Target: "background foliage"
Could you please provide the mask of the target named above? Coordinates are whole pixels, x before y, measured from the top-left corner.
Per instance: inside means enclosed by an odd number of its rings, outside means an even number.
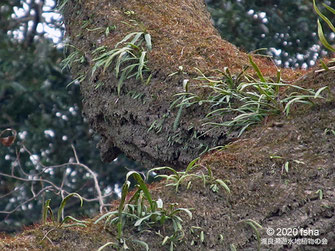
[[[298,0],[294,1],[286,0],[208,0],[208,6],[213,18],[215,26],[218,28],[223,38],[242,48],[247,52],[262,48],[267,48],[266,52],[273,57],[278,65],[285,67],[306,67],[313,66],[316,60],[321,56],[325,56],[327,52],[320,45],[317,34],[317,16],[313,9],[313,2],[309,0]],[[321,2],[335,8],[335,1],[316,1],[324,13],[334,21],[333,15],[328,11],[321,7]],[[334,42],[334,34],[327,30],[327,36]]]
[[[58,45],[62,40],[63,29],[61,21],[48,18],[48,15],[43,16],[43,12],[54,12],[55,5],[48,6],[46,1],[43,6],[38,6],[44,11],[39,13],[33,11],[42,1],[6,1],[1,3],[0,12],[0,131],[6,128],[14,128],[19,132],[18,142],[9,148],[0,145],[0,172],[9,174],[13,166],[17,170],[15,174],[20,175],[20,167],[28,174],[35,174],[41,170],[38,160],[47,166],[60,164],[74,161],[71,143],[75,146],[80,161],[88,166],[97,173],[101,188],[106,194],[114,190],[114,184],[121,182],[126,171],[125,166],[132,168],[135,164],[123,157],[110,164],[101,162],[96,145],[98,141],[98,137],[94,135],[81,115],[81,100],[78,83],[67,86],[71,80],[68,72],[62,72],[60,63],[63,58],[63,47]],[[91,198],[95,196],[92,180],[84,169],[76,167],[70,166],[60,169],[52,169],[44,178],[51,180],[58,185],[62,184],[64,172],[68,175],[63,188],[73,191],[84,188],[84,196]],[[0,213],[0,231],[12,231],[18,229],[22,224],[26,225],[40,220],[43,200],[34,200],[24,205],[20,206],[17,212],[10,215]],[[32,195],[30,184],[24,185],[19,181],[0,176],[0,211],[9,211],[13,209]],[[79,213],[82,214],[97,213],[98,203],[86,204]],[[47,192],[45,199],[52,198],[51,207],[56,209],[59,204],[59,197]],[[69,214],[78,214],[79,200],[75,205],[67,207]],[[25,145],[33,155],[23,152],[21,144]],[[50,28],[54,34],[49,35],[44,32]],[[3,196],[12,191],[15,186],[17,191],[4,197]],[[41,188],[35,183],[35,191]],[[114,192],[109,199],[116,197]],[[20,165],[17,159],[19,151]],[[36,18],[36,13],[41,17]]]
[[[36,0],[3,0],[0,4],[0,131],[6,128],[13,128],[19,132],[19,138],[15,145],[8,148],[0,145],[0,172],[9,174],[13,167],[19,176],[21,170],[29,174],[37,173],[41,167],[37,162],[40,161],[47,166],[65,163],[74,160],[71,144],[75,146],[80,160],[98,174],[100,185],[104,193],[114,192],[111,198],[116,196],[118,184],[122,182],[127,168],[134,169],[139,168],[135,163],[121,156],[112,163],[101,163],[96,146],[98,139],[88,127],[81,115],[81,100],[78,83],[67,86],[71,80],[68,72],[61,71],[60,63],[63,57],[63,39],[64,31],[60,16],[56,9],[55,2],[51,0],[40,1]],[[273,55],[277,64],[288,67],[309,66],[314,65],[317,58],[326,53],[319,44],[317,35],[316,16],[313,10],[312,1],[306,0],[291,1],[287,0],[272,0],[268,1],[244,0],[231,1],[225,0],[208,0],[207,3],[215,25],[219,30],[223,38],[248,51],[266,47],[267,53]],[[43,200],[33,200],[21,207],[20,204],[32,196],[31,187],[16,180],[0,176],[0,211],[10,211],[19,206],[19,210],[12,214],[0,214],[0,231],[15,231],[23,225],[27,225],[40,220]],[[65,188],[75,191],[85,187],[83,196],[95,197],[93,184],[84,170],[68,166],[62,169],[55,169],[46,174],[47,178],[58,184],[64,183]],[[78,203],[68,206],[68,213],[74,216],[97,213],[98,203],[87,204],[79,211]],[[59,197],[47,192],[44,199],[51,198],[52,208],[59,206]],[[31,151],[32,156],[22,150],[22,143]],[[326,34],[331,42],[335,35],[326,30]],[[335,3],[331,1],[324,2],[334,8]],[[68,177],[64,181],[64,172]]]

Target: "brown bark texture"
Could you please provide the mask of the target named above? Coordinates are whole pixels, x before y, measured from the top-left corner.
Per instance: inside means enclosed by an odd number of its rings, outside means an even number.
[[[197,226],[203,228],[206,238],[202,243],[191,231],[185,231],[186,239],[176,250],[230,250],[233,244],[241,250],[257,250],[258,244],[254,231],[247,222],[251,219],[260,223],[264,227],[261,231],[261,237],[269,237],[265,231],[271,226],[278,232],[278,228],[298,228],[319,230],[319,238],[328,240],[328,245],[298,245],[294,244],[262,245],[263,250],[335,250],[334,212],[335,194],[335,160],[334,113],[334,71],[311,72],[300,78],[302,71],[282,70],[282,77],[288,80],[297,78],[295,84],[310,88],[317,88],[328,84],[330,92],[330,99],[320,101],[312,108],[296,109],[289,118],[280,115],[247,132],[240,139],[236,138],[237,132],[230,132],[224,127],[208,130],[205,116],[210,108],[205,104],[183,108],[171,106],[177,98],[176,94],[185,92],[185,83],[189,82],[188,88],[200,96],[206,94],[206,89],[199,87],[198,75],[214,76],[227,66],[232,74],[241,72],[249,63],[248,55],[222,39],[211,23],[210,17],[202,0],[88,0],[69,1],[64,11],[66,31],[71,44],[86,59],[73,63],[72,70],[74,77],[85,75],[85,80],[80,83],[83,97],[84,113],[91,126],[102,137],[99,146],[103,160],[111,161],[121,152],[148,167],[167,165],[176,168],[184,167],[190,161],[207,149],[233,142],[227,150],[204,156],[201,161],[201,165],[211,167],[215,176],[223,180],[229,180],[230,194],[216,194],[196,182],[188,191],[183,185],[178,193],[172,188],[160,183],[153,190],[154,196],[186,208],[195,208],[192,221],[185,221],[185,230]],[[101,67],[93,71],[97,58],[94,51],[102,46],[112,50],[119,46],[119,42],[133,32],[143,32],[151,35],[152,47],[146,54],[148,72],[143,73],[143,80],[134,78],[126,79],[121,87],[115,73],[116,60],[106,70]],[[142,234],[129,230],[129,235],[151,243],[151,250],[168,250],[166,246],[162,249],[161,240],[153,232]],[[266,76],[275,76],[277,69],[268,59],[254,57],[255,62]],[[231,115],[227,114],[222,120],[230,119]],[[149,83],[144,83],[151,76]]]
[[[188,80],[191,91],[196,92],[197,87],[194,78],[200,75],[199,70],[205,74],[215,75],[215,69],[223,70],[226,66],[233,74],[240,71],[249,64],[247,54],[240,51],[233,45],[221,39],[217,31],[212,25],[210,17],[202,0],[178,0],[162,1],[158,0],[128,1],[116,0],[118,1],[71,1],[65,11],[66,32],[71,44],[85,57],[86,62],[73,64],[72,71],[75,77],[79,73],[86,75],[86,79],[80,84],[83,97],[84,113],[91,126],[102,137],[99,146],[103,160],[111,161],[121,152],[149,168],[154,166],[167,165],[175,167],[182,167],[207,149],[230,142],[236,136],[235,132],[228,134],[225,128],[208,131],[209,127],[203,126],[208,109],[205,105],[187,108],[180,110],[170,105],[178,98],[174,94],[184,92],[183,83]],[[115,76],[114,63],[104,70],[98,69],[91,75],[95,63],[93,51],[103,45],[112,50],[129,33],[142,31],[150,33],[152,41],[152,50],[147,51],[147,63],[150,73],[145,73],[144,78],[151,78],[150,82],[146,84],[135,78],[126,79],[117,93],[118,80]],[[255,59],[266,73],[275,73],[275,67],[269,62],[259,59]],[[109,33],[104,32],[107,27],[114,27]],[[180,72],[171,77],[171,73]]]

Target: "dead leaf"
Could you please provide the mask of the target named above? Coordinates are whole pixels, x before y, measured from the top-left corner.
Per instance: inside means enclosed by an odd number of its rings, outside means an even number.
[[[5,146],[7,147],[11,146],[14,142],[16,138],[17,134],[16,130],[8,128],[4,130],[0,133],[0,143]],[[10,136],[6,136],[2,137],[2,135],[6,134],[8,133],[12,134]]]

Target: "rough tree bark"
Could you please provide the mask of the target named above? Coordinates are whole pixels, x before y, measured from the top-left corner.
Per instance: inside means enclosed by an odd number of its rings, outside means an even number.
[[[183,82],[186,78],[190,80],[199,74],[196,68],[207,74],[215,74],[214,70],[229,67],[231,72],[240,72],[244,66],[249,64],[247,55],[239,50],[233,45],[221,39],[217,31],[212,25],[209,14],[203,0],[189,0],[159,1],[155,0],[131,1],[118,1],[71,1],[65,10],[65,20],[67,35],[73,45],[86,56],[87,64],[75,64],[72,70],[75,76],[79,72],[84,73],[90,76],[94,64],[92,50],[104,45],[111,49],[129,33],[146,30],[152,37],[153,50],[148,52],[148,63],[152,76],[150,83],[146,85],[137,80],[131,79],[126,81],[121,90],[121,95],[117,94],[117,82],[112,65],[106,73],[98,72],[93,80],[89,77],[80,85],[83,96],[84,113],[93,129],[101,136],[100,148],[102,159],[106,161],[112,161],[121,151],[133,159],[142,163],[148,168],[159,165],[170,165],[176,167],[181,167],[196,157],[207,148],[225,144],[235,137],[234,133],[227,135],[225,128],[207,133],[201,119],[208,111],[205,106],[196,109],[183,109],[179,123],[175,126],[178,109],[170,109],[171,103],[177,98],[173,96],[183,91]],[[255,59],[265,72],[274,72],[275,68],[267,62]],[[183,67],[184,74],[168,75],[177,71],[179,66]],[[106,36],[103,31],[114,25],[115,29]],[[141,99],[134,99],[131,94],[140,94]],[[162,127],[149,130],[153,123]],[[103,83],[100,87],[96,88],[98,82]]]
[[[84,74],[87,78],[80,84],[83,97],[84,113],[91,126],[101,137],[100,147],[102,158],[106,161],[111,161],[121,152],[148,167],[163,165],[182,167],[207,148],[226,144],[237,136],[223,128],[207,132],[202,119],[209,109],[205,105],[183,109],[179,120],[178,109],[171,108],[171,103],[176,99],[175,94],[182,92],[184,79],[190,79],[192,91],[202,94],[201,88],[197,88],[193,78],[200,75],[196,68],[209,75],[215,75],[215,69],[229,68],[232,73],[238,73],[249,63],[247,54],[239,50],[233,45],[221,39],[211,23],[210,17],[202,0],[93,0],[68,2],[64,12],[67,35],[71,43],[85,58],[86,62],[76,62],[71,69],[75,77]],[[207,156],[202,162],[213,169],[218,178],[231,180],[231,196],[216,195],[200,186],[191,191],[176,195],[174,190],[158,186],[157,193],[164,201],[177,202],[186,207],[195,208],[194,218],[187,227],[200,226],[209,238],[201,244],[198,240],[197,250],[228,250],[234,243],[243,250],[255,250],[257,243],[252,230],[246,231],[242,223],[249,218],[261,223],[264,227],[317,229],[321,232],[319,236],[329,240],[328,246],[300,246],[289,244],[266,246],[272,250],[331,250],[334,246],[334,211],[335,195],[334,149],[335,139],[329,136],[329,132],[334,129],[334,101],[318,105],[314,110],[302,111],[290,119],[276,118],[282,121],[252,130],[235,143],[227,151]],[[146,30],[152,37],[152,50],[148,52],[147,58],[152,77],[150,83],[146,85],[133,78],[125,82],[119,95],[117,91],[118,81],[111,66],[107,71],[97,70],[92,77],[91,73],[95,63],[93,51],[102,46],[113,49],[128,33]],[[299,80],[302,85],[316,87],[327,83],[334,97],[334,73],[330,71],[321,73],[312,72]],[[254,59],[265,75],[274,76],[277,69],[270,62],[261,58]],[[284,70],[287,77],[295,78],[299,71]],[[194,246],[186,242],[181,250],[193,250]],[[286,159],[291,165],[288,174],[283,168]],[[270,159],[270,155],[285,156],[277,161]],[[162,250],[161,241],[157,241],[155,250]],[[223,243],[218,236],[222,230],[225,234]],[[151,241],[152,235],[143,235],[144,240]],[[177,72],[181,65],[184,71],[171,76],[172,72]],[[108,34],[105,27],[115,27]],[[193,238],[191,233],[186,233],[189,241]],[[262,237],[270,237],[263,232]],[[156,127],[151,127],[156,120]]]
[[[219,37],[211,22],[202,0],[72,0],[67,2],[64,15],[67,34],[78,55],[84,55],[76,59],[71,70],[74,76],[86,77],[81,86],[85,114],[92,128],[101,135],[100,149],[103,159],[111,162],[120,151],[150,167],[156,165],[170,165],[174,167],[182,167],[208,147],[224,144],[234,139],[234,133],[230,134],[223,128],[208,132],[202,119],[209,109],[205,105],[184,108],[179,121],[178,109],[170,107],[176,93],[182,92],[184,79],[189,79],[192,91],[203,94],[193,78],[200,75],[196,68],[209,75],[215,75],[215,69],[229,68],[232,73],[239,73],[248,63],[247,55]],[[330,92],[329,99],[320,100],[314,107],[303,107],[295,110],[290,117],[278,116],[250,130],[224,150],[210,153],[201,158],[199,168],[211,168],[215,178],[227,181],[231,192],[220,191],[216,193],[201,181],[194,179],[190,187],[186,189],[186,184],[181,184],[177,193],[174,187],[157,182],[149,187],[154,199],[162,199],[166,208],[170,203],[183,208],[194,208],[192,220],[184,216],[182,240],[174,242],[176,250],[235,250],[256,250],[260,245],[262,250],[334,250],[335,246],[335,162],[335,74],[332,70],[317,72],[312,71],[297,80],[295,84],[310,88],[318,88],[328,84]],[[103,231],[101,225],[90,224],[87,228],[52,228],[42,225],[11,238],[0,241],[0,250],[96,250],[107,242],[117,241],[116,230]],[[119,95],[117,91],[118,82],[111,66],[106,72],[98,68],[92,76],[92,69],[96,61],[93,51],[103,45],[112,50],[128,33],[144,30],[151,34],[153,47],[147,57],[152,76],[150,84],[146,85],[132,78],[125,82]],[[163,239],[171,234],[166,226],[155,226],[145,231],[139,231],[132,226],[126,225],[123,232],[124,238],[132,250],[144,250],[130,240],[140,240],[149,244],[150,250],[170,250],[169,245],[162,245]],[[255,58],[264,75],[273,76],[277,70],[269,61]],[[286,77],[296,77],[300,71],[286,70]],[[183,72],[170,76],[179,66],[183,66]],[[258,243],[255,227],[259,233],[263,243]],[[263,230],[251,224],[256,221],[262,225]],[[274,236],[268,231],[271,227],[274,231]],[[108,32],[107,27],[116,27]]]

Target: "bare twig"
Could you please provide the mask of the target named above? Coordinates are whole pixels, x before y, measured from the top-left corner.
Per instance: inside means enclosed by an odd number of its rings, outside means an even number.
[[[104,205],[103,199],[99,184],[97,179],[97,175],[90,169],[87,166],[80,163],[75,149],[73,143],[71,146],[73,150],[76,161],[78,165],[83,167],[85,170],[91,174],[95,184],[95,188],[97,192],[98,196],[98,198],[100,206],[100,213],[103,213],[103,209]]]
[[[28,199],[16,206],[13,210],[7,211],[0,211],[1,214],[5,214],[9,215],[15,212],[21,207],[31,201],[35,199],[39,196],[46,191],[50,191],[52,188],[52,186],[48,186],[42,189],[34,196]]]
[[[60,195],[64,200],[64,197],[73,192],[66,189],[65,186],[68,173],[65,169],[63,173],[63,177],[60,186],[59,186],[50,180],[42,177],[46,174],[52,169],[67,168],[67,167],[72,166],[78,166],[83,168],[92,177],[97,196],[93,198],[87,198],[82,196],[82,199],[87,202],[98,202],[100,211],[102,213],[106,207],[111,206],[111,204],[105,204],[104,199],[113,195],[113,192],[107,194],[103,196],[98,181],[97,174],[84,164],[80,163],[75,147],[71,145],[72,147],[76,163],[71,162],[58,165],[49,166],[45,166],[39,159],[34,161],[31,160],[35,167],[38,167],[39,172],[33,173],[29,173],[24,170],[21,165],[20,160],[20,151],[16,151],[17,157],[11,168],[9,173],[0,172],[0,177],[10,178],[23,183],[21,185],[17,186],[11,191],[5,194],[0,196],[1,200],[2,199],[9,196],[13,196],[13,192],[14,193],[21,190],[26,186],[30,187],[31,197],[26,199],[17,205],[14,209],[10,210],[0,210],[0,214],[7,214],[7,218],[11,214],[19,210],[23,206],[28,203],[39,198],[40,196],[44,196],[46,191],[52,191],[56,194]],[[27,149],[23,144],[22,149],[31,156],[35,155]],[[40,186],[36,186],[37,182],[41,184]]]

